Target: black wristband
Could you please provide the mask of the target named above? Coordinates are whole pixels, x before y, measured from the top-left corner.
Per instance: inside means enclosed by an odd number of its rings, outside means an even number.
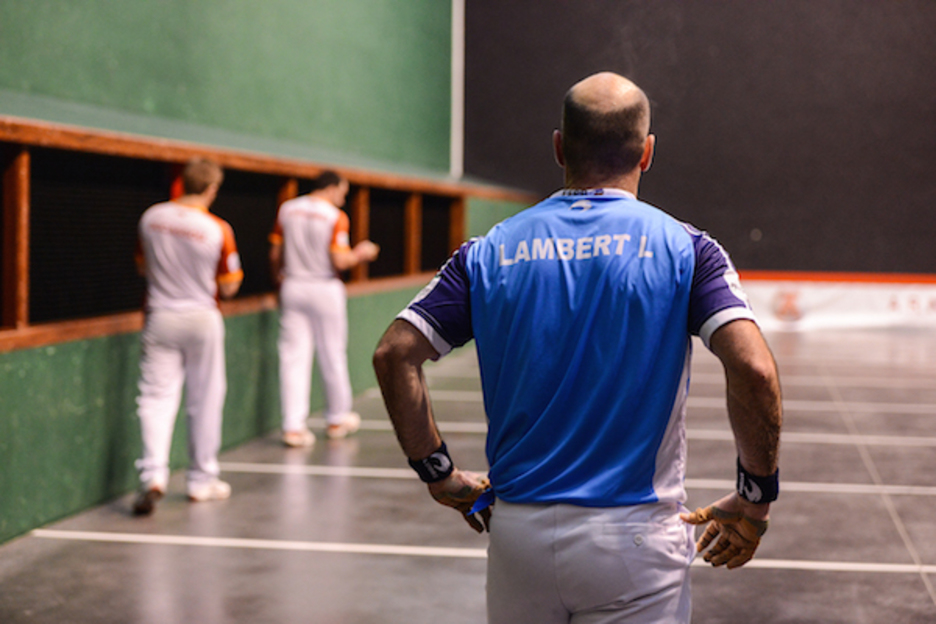
[[[752,503],[759,504],[769,503],[774,501],[778,498],[779,490],[779,469],[772,475],[764,477],[754,475],[745,470],[738,457],[737,464],[737,492],[740,497]]]
[[[454,469],[454,465],[448,453],[445,443],[443,442],[439,448],[425,459],[417,460],[408,459],[408,463],[417,473],[422,481],[426,483],[431,483],[443,480],[450,476]]]

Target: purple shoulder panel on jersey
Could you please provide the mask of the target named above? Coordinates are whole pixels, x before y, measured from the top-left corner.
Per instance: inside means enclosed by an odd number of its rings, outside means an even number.
[[[398,317],[413,323],[430,341],[442,356],[453,348],[462,346],[473,338],[470,305],[470,283],[466,266],[467,251],[477,239],[473,239],[461,245],[453,254],[429,284],[421,291]],[[445,344],[439,343],[440,338]]]
[[[739,276],[726,251],[709,235],[694,228],[687,224],[683,224],[693,240],[695,252],[695,266],[691,291],[689,313],[689,328],[692,334],[700,336],[707,346],[712,333],[727,322],[743,318],[756,321],[740,282]]]

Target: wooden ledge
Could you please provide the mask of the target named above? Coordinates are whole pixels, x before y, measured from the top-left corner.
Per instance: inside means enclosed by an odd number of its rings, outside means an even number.
[[[0,353],[29,348],[35,348],[73,341],[97,338],[142,331],[144,319],[142,311],[130,312],[98,317],[39,324],[17,329],[0,329]],[[405,276],[375,279],[347,285],[348,298],[352,298],[385,292],[421,287],[431,280],[435,273],[428,272]],[[237,316],[275,310],[278,306],[276,293],[268,293],[222,302],[220,308],[224,316]]]
[[[207,156],[217,161],[224,167],[258,173],[301,178],[313,178],[326,169],[333,169],[356,185],[408,192],[417,192],[453,197],[467,196],[530,203],[537,201],[534,195],[511,190],[453,181],[434,180],[280,157],[254,152],[235,150],[174,140],[53,123],[12,116],[0,115],[0,141],[17,144],[180,164],[195,156]]]

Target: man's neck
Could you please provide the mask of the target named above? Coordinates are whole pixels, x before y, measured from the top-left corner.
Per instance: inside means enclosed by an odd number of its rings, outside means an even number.
[[[332,194],[330,193],[328,189],[321,189],[323,190],[313,191],[309,193],[309,197],[319,200],[324,201],[334,206],[335,204]]]
[[[567,174],[565,181],[565,189],[578,189],[582,190],[602,188],[615,188],[627,191],[637,196],[640,179],[640,169],[635,169],[634,171],[624,175],[608,178],[586,177],[573,178]]]
[[[189,194],[187,195],[183,195],[174,200],[176,203],[206,211],[208,210],[209,204],[204,196],[200,194]]]

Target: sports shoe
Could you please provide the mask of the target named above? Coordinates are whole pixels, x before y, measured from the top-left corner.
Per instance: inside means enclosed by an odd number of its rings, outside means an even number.
[[[300,429],[302,430],[284,431],[282,437],[283,444],[288,447],[299,448],[307,448],[313,445],[316,439],[315,435],[309,429]]]
[[[133,515],[143,516],[152,514],[155,508],[156,503],[164,496],[165,489],[157,484],[149,484],[142,487],[138,493],[132,507]]]
[[[344,414],[343,419],[340,423],[328,424],[326,432],[328,439],[340,439],[354,433],[359,430],[361,421],[359,414],[352,412],[348,412]]]
[[[229,498],[231,493],[231,488],[229,484],[219,479],[215,479],[202,483],[190,484],[186,487],[189,500],[193,502],[201,502],[219,500],[223,500]]]

